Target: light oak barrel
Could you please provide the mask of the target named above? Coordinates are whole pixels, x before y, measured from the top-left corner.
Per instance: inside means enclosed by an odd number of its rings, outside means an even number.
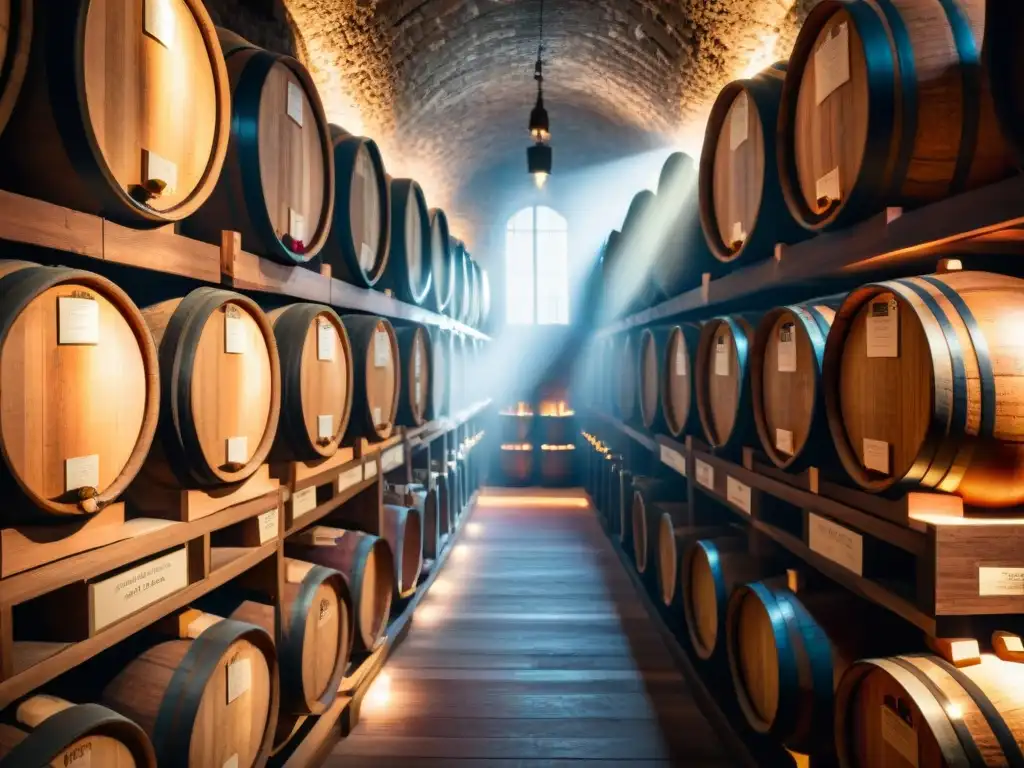
[[[432,374],[430,378],[431,394],[428,400],[427,419],[434,420],[451,413],[451,394],[452,360],[453,342],[451,333],[436,326],[431,326],[428,330],[430,341],[431,358],[430,365]]]
[[[715,318],[703,323],[696,355],[695,373],[695,385],[698,414],[705,438],[712,447],[724,453],[735,454],[744,446],[752,444],[756,437],[751,399],[750,378],[750,353],[758,317],[748,314]]]
[[[140,310],[120,288],[98,274],[61,267],[45,267],[24,261],[0,260],[0,446],[3,459],[0,471],[0,486],[6,493],[8,520],[65,517],[94,513],[119,496],[139,472],[156,434],[160,402],[159,373],[156,346]]]
[[[218,29],[232,90],[232,127],[227,159],[216,188],[205,204],[183,224],[186,234],[219,246],[224,229],[240,232],[242,249],[287,265],[302,264],[317,256],[326,243],[331,226],[335,197],[334,160],[331,133],[317,90],[306,68],[294,58],[258,48],[225,29]]]
[[[983,653],[981,663],[957,669],[940,657],[923,654],[859,660],[846,671],[836,693],[835,716],[835,745],[841,768],[867,768],[912,765],[952,768],[960,766],[1018,766],[1024,764],[1024,724],[1021,720],[1021,697],[1024,690],[1024,667]]]
[[[424,424],[431,409],[430,399],[432,394],[431,379],[438,374],[431,367],[432,355],[430,338],[425,327],[420,324],[395,329],[399,351],[399,368],[401,380],[399,402],[396,419],[398,423],[407,426],[419,426]]]
[[[1014,0],[987,0],[986,11],[985,43],[983,47],[983,63],[992,91],[995,109],[1003,135],[1016,152],[1018,167],[1024,167],[1024,99],[1020,98],[1024,90],[1024,72],[1018,52],[1024,36],[1024,14],[1020,4]]]
[[[662,504],[660,517],[648,524],[652,531],[656,531],[656,541],[654,545],[657,556],[657,594],[666,607],[683,609],[686,597],[684,593],[687,579],[680,575],[684,557],[693,542],[721,535],[730,531],[727,526],[692,525],[687,523],[686,505]]]
[[[753,413],[757,432],[762,448],[776,466],[793,471],[801,471],[812,465],[821,468],[830,468],[836,463],[835,450],[828,428],[821,377],[825,346],[831,324],[841,299],[830,297],[774,309],[766,313],[758,324],[753,343],[750,368]]]
[[[453,238],[453,267],[455,275],[455,290],[451,313],[452,317],[459,322],[465,323],[468,317],[470,306],[470,290],[468,261],[470,257],[463,242],[457,238]]]
[[[787,62],[778,62],[751,77],[730,82],[720,91],[709,116],[700,163],[699,182],[700,221],[707,244],[715,259],[735,266],[771,257],[777,243],[795,243],[807,238],[808,234],[793,218],[783,198],[775,152],[777,142],[776,127]]]
[[[429,212],[422,189],[416,181],[409,179],[391,179],[390,184],[391,212],[391,239],[388,265],[383,278],[382,286],[391,289],[400,300],[419,305],[427,300],[432,285],[430,248],[432,239]]]
[[[699,433],[701,428],[696,400],[695,379],[695,363],[700,337],[700,326],[689,323],[670,326],[663,338],[664,344],[658,355],[660,371],[660,397],[663,421],[668,432],[675,437]]]
[[[334,455],[346,432],[352,408],[353,376],[352,351],[347,332],[339,316],[328,306],[308,303],[298,303],[279,308],[269,313],[280,358],[281,376],[281,413],[278,431],[271,455],[275,459],[309,461]]]
[[[386,271],[391,239],[391,199],[382,157],[377,144],[370,138],[350,135],[341,127],[331,124],[329,128],[333,151],[335,204],[328,239],[323,250],[324,259],[331,265],[333,277],[363,288],[374,287]]]
[[[382,536],[388,543],[394,555],[396,597],[405,598],[414,594],[422,568],[423,554],[423,522],[418,509],[390,504],[384,504],[382,508]]]
[[[15,44],[7,57],[0,57],[0,123],[10,110],[9,98],[23,73],[24,84],[0,140],[0,187],[138,227],[153,226],[184,219],[198,209],[212,193],[224,163],[230,129],[230,85],[212,20],[199,0],[166,0],[159,26],[146,30],[143,3],[117,0],[76,0],[64,3],[57,14],[49,2],[19,3],[7,6],[18,11]]]
[[[238,768],[262,768],[269,756],[279,709],[278,665],[273,640],[265,630],[248,623],[210,617],[211,624],[198,622],[181,634],[195,638],[160,642],[128,662],[102,690],[102,703],[137,722],[150,736],[160,768],[205,768],[224,765],[237,756]]]
[[[138,725],[109,709],[97,704],[75,704],[49,695],[35,695],[21,702],[16,709],[16,724],[0,724],[0,768],[17,768],[31,766],[46,766],[50,768],[66,768],[77,765],[90,765],[108,768],[156,768],[156,757],[148,736]]]
[[[455,256],[449,229],[447,216],[441,208],[433,208],[429,210],[430,234],[430,260],[432,277],[431,286],[431,309],[438,313],[450,314],[455,295]]]
[[[1,134],[18,100],[29,62],[29,53],[33,35],[34,0],[0,0],[0,132]]]
[[[352,413],[348,433],[351,438],[365,437],[371,440],[384,440],[391,436],[395,425],[400,389],[400,360],[395,330],[388,320],[376,316],[344,315],[342,319],[352,347],[353,389]]]
[[[143,314],[159,350],[161,393],[160,422],[156,440],[142,471],[146,480],[166,487],[201,488],[243,481],[267,459],[276,435],[280,412],[281,372],[274,331],[260,307],[248,297],[218,288],[202,287],[181,298],[168,300],[143,309]]]
[[[651,277],[660,297],[670,297],[698,287],[705,271],[715,277],[723,271],[723,266],[712,257],[701,229],[699,207],[698,172],[694,159],[683,152],[675,152],[668,157],[659,175],[652,236],[655,241],[655,260],[651,267]]]
[[[825,349],[823,377],[828,423],[843,467],[857,484],[870,492],[900,492],[917,487],[955,493],[967,503],[983,507],[1004,507],[1024,502],[1024,483],[1019,482],[1024,466],[1024,427],[1016,417],[1021,397],[1016,381],[1023,362],[1016,319],[1024,309],[1024,280],[985,272],[956,272],[866,285],[850,293],[837,313]]]
[[[985,0],[858,0],[852,3],[829,0],[818,4],[806,18],[791,55],[779,111],[778,154],[783,193],[793,217],[805,227],[816,231],[846,226],[891,206],[911,206],[938,199],[1000,179],[1011,171],[1011,155],[999,131],[980,53],[984,40]]]

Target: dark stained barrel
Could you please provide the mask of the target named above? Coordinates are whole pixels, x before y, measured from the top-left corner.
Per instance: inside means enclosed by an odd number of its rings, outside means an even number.
[[[431,309],[438,313],[451,314],[451,307],[455,294],[455,257],[446,214],[441,208],[433,208],[429,210],[430,228],[430,259],[432,276],[430,300]]]
[[[432,238],[430,217],[423,192],[419,184],[412,179],[392,179],[390,183],[391,211],[391,235],[390,252],[382,286],[391,289],[400,300],[419,305],[425,302],[431,288],[431,256],[430,249]]]
[[[704,272],[715,276],[723,271],[723,266],[711,256],[701,229],[698,202],[698,174],[694,159],[684,153],[676,152],[668,157],[660,173],[655,203],[654,226],[656,257],[651,268],[651,279],[659,294],[664,297],[671,297],[700,286]]]

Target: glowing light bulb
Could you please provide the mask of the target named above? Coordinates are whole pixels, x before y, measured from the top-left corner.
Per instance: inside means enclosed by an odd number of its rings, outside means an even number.
[[[533,174],[535,184],[538,189],[542,189],[545,184],[549,174],[542,172],[537,172]]]

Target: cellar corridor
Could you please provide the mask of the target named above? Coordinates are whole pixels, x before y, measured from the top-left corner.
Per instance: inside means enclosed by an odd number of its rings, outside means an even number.
[[[334,768],[457,768],[572,765],[713,768],[736,765],[689,692],[687,684],[595,516],[579,496],[549,496],[546,492],[488,491],[471,514],[456,549],[414,615],[412,628],[367,696],[357,728],[337,745],[324,765]]]

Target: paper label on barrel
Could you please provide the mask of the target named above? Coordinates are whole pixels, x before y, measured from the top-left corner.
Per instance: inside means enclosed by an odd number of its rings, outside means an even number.
[[[1013,652],[1024,652],[1024,643],[1019,636],[1010,635],[1003,637],[1003,643],[1006,649],[1007,650]]]
[[[332,439],[334,435],[333,420],[333,415],[331,414],[317,415],[317,423],[318,439]]]
[[[662,463],[674,470],[684,477],[687,477],[685,458],[680,454],[674,450],[664,445],[660,445],[660,456]]]
[[[847,23],[843,22],[834,28],[814,54],[814,68],[816,104],[820,105],[830,94],[850,79],[849,29]]]
[[[170,0],[144,0],[144,12],[143,29],[144,33],[152,38],[168,49],[174,48],[176,33],[176,23],[174,11]]]
[[[241,310],[237,307],[228,304],[225,311],[225,354],[245,354],[248,347],[248,335],[246,325],[243,319]]]
[[[775,443],[776,449],[788,455],[793,455],[794,452],[793,441],[794,440],[792,431],[777,428],[776,431]]]
[[[817,200],[838,201],[842,197],[840,181],[840,170],[838,166],[819,178],[816,182],[815,195]]]
[[[293,241],[305,243],[306,236],[305,229],[305,217],[300,213],[289,207],[288,212],[288,234]]]
[[[239,768],[239,757],[237,753],[234,753],[228,760],[224,762],[222,768]]]
[[[289,81],[287,89],[287,115],[299,126],[303,126],[303,112],[304,108],[303,103],[303,93],[301,87],[295,82]]]
[[[707,489],[714,490],[714,468],[710,465],[698,459],[695,462],[695,470],[697,483]]]
[[[741,91],[732,103],[730,114],[730,149],[734,151],[748,138],[748,118],[749,106],[748,97],[746,91]]]
[[[361,243],[360,247],[359,262],[361,268],[368,273],[373,269],[376,259],[375,251],[366,243]]]
[[[724,333],[716,337],[715,348],[715,356],[714,371],[716,376],[728,376],[730,372],[730,362],[731,352],[729,340],[729,336]]]
[[[797,372],[797,356],[795,332],[795,327],[794,323],[785,323],[779,329],[777,368],[778,372]]]
[[[99,343],[99,302],[92,297],[62,296],[58,298],[58,345],[95,345]]]
[[[865,438],[863,441],[863,464],[866,469],[888,475],[890,471],[889,466],[889,445],[887,442]]]
[[[360,465],[344,472],[339,475],[337,482],[337,490],[339,493],[357,484],[363,480],[363,467]]]
[[[731,477],[727,477],[727,500],[747,514],[751,514],[752,502],[752,495],[750,487]]]
[[[319,321],[317,325],[317,361],[333,362],[335,358],[335,351],[337,335],[333,325],[329,322],[323,321]]]
[[[384,367],[388,364],[391,354],[390,341],[388,333],[384,330],[377,330],[374,335],[374,366],[378,368]]]
[[[979,567],[979,596],[1015,596],[1024,595],[1024,568],[1017,568],[995,567],[985,566],[987,567]]]
[[[247,436],[236,436],[227,438],[226,443],[226,463],[231,464],[244,464],[248,462],[249,454],[247,440]]]
[[[899,356],[899,334],[898,305],[895,299],[874,301],[871,302],[867,319],[866,348],[866,354],[868,358],[894,358]]]
[[[863,575],[863,536],[845,527],[812,513],[808,513],[808,546],[812,550],[858,575]]]
[[[316,487],[312,486],[293,493],[291,499],[292,519],[296,519],[312,511],[316,506]]]
[[[145,181],[160,180],[165,185],[161,193],[163,195],[171,195],[176,191],[178,174],[177,165],[173,162],[148,149],[144,149],[143,154],[144,163],[143,176]]]
[[[374,407],[372,410],[372,419],[375,426],[382,424],[382,411],[381,407]]]
[[[186,550],[182,547],[167,554],[150,559],[127,570],[89,584],[90,630],[97,632],[146,607],[188,586],[188,566]]]
[[[274,508],[258,515],[257,522],[259,541],[261,545],[269,542],[277,537],[279,525],[278,524],[279,516],[278,509]]]
[[[92,488],[100,490],[99,454],[89,455],[65,459],[65,491],[73,491],[83,488]]]
[[[676,345],[675,356],[675,375],[681,377],[687,375],[686,362],[686,357],[683,345],[680,343]]]
[[[231,703],[250,690],[252,683],[252,667],[250,659],[241,659],[227,665],[227,671],[228,682],[227,689],[227,704]]]
[[[914,768],[918,768],[919,764],[917,732],[894,711],[889,706],[882,704],[881,709],[881,733],[884,740],[891,747],[908,763]]]

